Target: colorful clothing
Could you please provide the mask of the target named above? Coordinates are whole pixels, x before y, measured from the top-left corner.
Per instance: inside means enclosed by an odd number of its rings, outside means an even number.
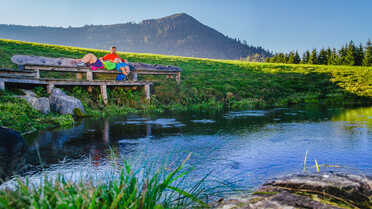
[[[112,70],[116,68],[116,63],[115,63],[108,61],[107,62],[103,62],[104,66],[104,68],[108,70]]]
[[[91,69],[93,70],[97,70],[99,67],[100,69],[104,68],[104,66],[102,62],[98,59],[97,60],[95,63],[91,64]]]
[[[106,55],[101,59],[106,60],[114,61],[117,57],[118,58],[123,62],[124,62],[124,58],[123,60],[119,55],[115,54],[108,54]]]
[[[119,69],[122,67],[126,68],[125,67],[129,65],[125,63],[118,63],[116,64],[116,68],[119,72],[123,72]]]
[[[127,76],[123,75],[124,74],[120,74],[116,76],[116,80],[119,81],[121,81],[128,80]]]
[[[99,68],[102,68],[103,64],[98,58],[97,61],[94,63],[90,65],[95,67]]]

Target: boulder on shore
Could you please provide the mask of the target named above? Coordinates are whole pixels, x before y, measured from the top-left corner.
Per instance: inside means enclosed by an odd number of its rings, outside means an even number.
[[[85,113],[84,108],[80,100],[77,99],[71,96],[66,95],[66,93],[62,91],[63,90],[57,88],[53,88],[52,92],[49,97],[51,111],[54,112],[61,114],[70,114],[74,116],[75,116],[74,110],[75,108],[79,108],[84,115]]]
[[[24,155],[26,151],[26,146],[25,141],[22,137],[17,131],[4,127],[0,126],[0,184],[7,179],[6,178],[11,176],[17,172],[24,165],[25,161]]]
[[[216,207],[225,209],[230,208],[247,208],[251,209],[266,208],[316,208],[320,209],[343,208],[370,208],[372,205],[372,178],[359,175],[330,172],[323,173],[301,174],[294,174],[269,181],[263,184],[258,191],[245,198],[232,198],[223,201]]]
[[[33,108],[40,111],[44,114],[46,114],[50,113],[50,108],[49,99],[45,97],[37,98],[36,94],[30,90],[20,89],[26,94],[23,96],[17,96],[18,98],[22,98],[26,100]]]

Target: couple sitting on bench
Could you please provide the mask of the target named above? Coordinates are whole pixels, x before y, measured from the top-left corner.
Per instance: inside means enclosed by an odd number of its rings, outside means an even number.
[[[80,63],[77,64],[76,67],[84,67],[88,65],[90,65],[93,71],[94,70],[101,69],[105,68],[109,70],[111,70],[115,69],[124,74],[122,76],[118,75],[116,79],[119,80],[128,80],[128,75],[130,71],[129,64],[127,60],[126,59],[122,59],[119,55],[116,54],[116,48],[117,47],[113,46],[110,49],[111,53],[104,56],[105,57],[97,58],[94,54],[90,53],[84,56]]]

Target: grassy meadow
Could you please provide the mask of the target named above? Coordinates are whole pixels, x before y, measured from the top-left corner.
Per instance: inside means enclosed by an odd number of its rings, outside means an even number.
[[[314,104],[321,103],[335,104],[354,103],[370,103],[372,99],[372,67],[331,66],[327,65],[299,65],[268,63],[256,63],[233,60],[218,60],[171,56],[141,53],[117,52],[121,57],[127,59],[131,62],[140,62],[152,64],[173,65],[181,68],[181,86],[172,79],[165,80],[165,76],[139,76],[139,79],[154,80],[156,84],[151,87],[151,102],[146,102],[143,89],[127,88],[116,88],[108,89],[109,100],[107,107],[103,106],[99,88],[94,88],[93,93],[88,93],[83,87],[63,87],[68,94],[76,97],[82,101],[88,116],[128,114],[128,112],[145,111],[184,110],[192,108],[261,108],[269,106],[285,106],[293,104],[310,103]],[[0,39],[0,68],[18,68],[10,60],[11,56],[18,54],[54,57],[82,58],[86,54],[90,52],[100,57],[110,52],[109,51],[43,44]],[[16,90],[17,86],[12,85],[6,88],[10,91],[0,93],[1,97],[0,109],[12,115],[22,114],[7,105],[7,100]],[[25,130],[16,125],[4,121],[9,121],[8,116],[2,114],[0,125],[9,126],[22,132],[27,131],[28,127],[22,126]],[[32,87],[41,96],[46,95],[46,88]],[[62,77],[67,75],[44,73],[43,77]],[[99,79],[114,79],[101,76]]]
[[[318,65],[299,65],[267,63],[255,63],[232,60],[218,60],[124,52],[117,52],[121,57],[133,62],[178,66],[182,69],[180,86],[172,79],[165,80],[164,76],[140,76],[139,79],[154,80],[156,84],[151,87],[151,100],[147,102],[142,88],[116,88],[108,89],[109,100],[107,107],[103,105],[99,88],[94,88],[92,94],[82,87],[64,87],[64,92],[81,100],[88,116],[123,115],[131,112],[146,111],[185,110],[193,108],[262,108],[270,106],[287,106],[292,104],[311,103],[343,104],[348,103],[372,103],[372,67],[361,67]],[[41,186],[34,186],[27,181],[19,180],[17,190],[0,190],[0,207],[15,208],[181,208],[204,208],[209,207],[208,198],[217,191],[207,186],[208,180],[186,185],[192,177],[188,174],[194,169],[186,164],[191,154],[177,166],[170,167],[161,164],[160,169],[154,168],[155,162],[149,162],[137,170],[125,163],[120,171],[119,178],[113,178],[103,182],[96,182],[91,179],[83,179],[77,182],[68,181],[61,176],[54,180],[45,178]],[[28,103],[21,99],[12,97],[20,92],[17,85],[6,85],[7,91],[0,91],[0,126],[4,126],[17,130],[22,134],[42,129],[71,125],[75,122],[73,117],[54,114],[44,115],[32,109]],[[100,57],[110,52],[109,51],[50,45],[0,39],[0,68],[18,68],[10,60],[11,56],[18,54],[54,57],[82,58],[86,54],[90,52]],[[27,86],[40,96],[47,96],[45,87]],[[62,78],[67,75],[61,74],[46,73],[41,76]],[[112,79],[102,75],[101,79]]]

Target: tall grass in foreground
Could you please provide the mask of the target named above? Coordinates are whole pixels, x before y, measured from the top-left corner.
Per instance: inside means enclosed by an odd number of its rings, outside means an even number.
[[[195,168],[186,164],[191,156],[191,152],[184,161],[178,166],[173,169],[171,164],[167,165],[164,161],[159,164],[159,160],[151,160],[147,161],[135,169],[125,161],[124,162],[119,175],[112,174],[111,178],[98,181],[93,178],[81,179],[78,181],[68,181],[63,175],[59,175],[55,180],[48,179],[45,175],[39,185],[32,184],[27,180],[17,180],[17,190],[7,189],[0,192],[0,207],[3,208],[187,208],[204,208],[208,207],[208,197],[221,195],[220,190],[225,192],[229,189],[225,186],[215,181],[211,181],[208,174],[196,181],[192,177],[191,173]]]

